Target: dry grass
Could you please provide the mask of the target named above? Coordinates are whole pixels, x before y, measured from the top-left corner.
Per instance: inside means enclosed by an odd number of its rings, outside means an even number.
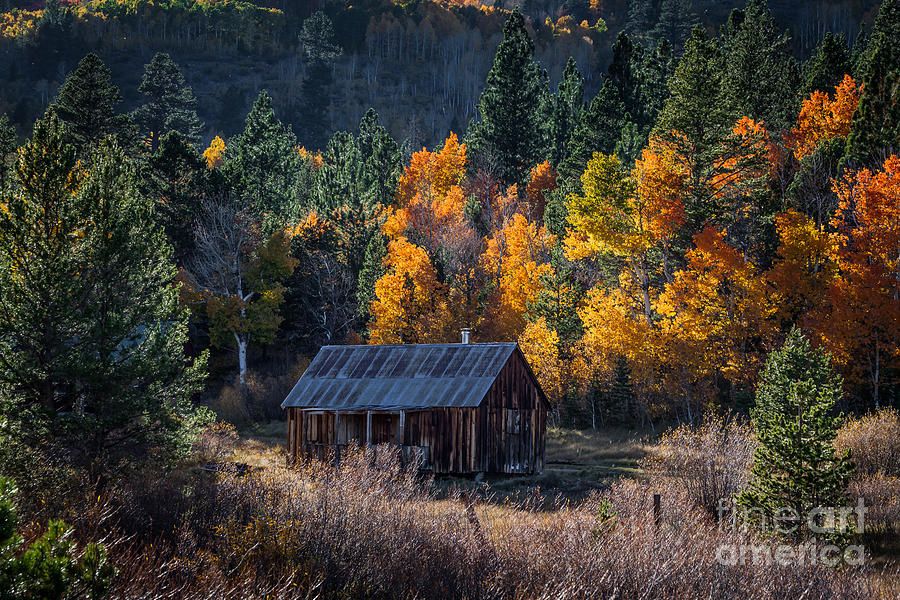
[[[838,432],[834,445],[839,451],[850,450],[858,475],[900,475],[900,413],[894,409],[883,409],[875,413],[848,419]]]
[[[665,434],[654,451],[642,464],[650,479],[657,482],[671,479],[676,481],[691,503],[715,517],[721,499],[729,506],[734,495],[744,487],[756,445],[756,441],[749,426],[733,420],[728,422],[717,416],[707,416],[699,427],[694,428],[684,425]]]
[[[256,439],[238,439],[229,426],[210,431],[198,447],[198,460],[237,461],[255,466],[247,474],[211,473],[193,468],[146,478],[99,500],[76,525],[82,540],[106,539],[119,571],[112,598],[399,598],[403,599],[606,598],[661,600],[738,598],[743,600],[895,598],[899,581],[887,570],[811,566],[719,565],[715,557],[719,545],[749,542],[739,534],[718,527],[702,504],[706,485],[730,491],[746,454],[740,426],[728,426],[730,441],[722,442],[712,421],[694,431],[679,430],[666,436],[660,446],[628,439],[626,432],[574,434],[553,431],[554,457],[590,464],[653,464],[640,479],[623,477],[577,501],[561,499],[551,501],[531,487],[525,495],[494,493],[485,498],[425,479],[400,465],[396,451],[378,449],[377,459],[361,451],[345,455],[340,469],[314,461],[286,466],[278,423],[255,430]],[[879,523],[896,524],[897,479],[884,478],[853,489],[883,506]],[[659,527],[653,521],[652,494],[663,496]]]

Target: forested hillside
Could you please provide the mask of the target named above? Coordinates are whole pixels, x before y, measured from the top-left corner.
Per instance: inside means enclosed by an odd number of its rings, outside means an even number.
[[[896,401],[898,368],[897,165],[897,7],[887,0],[869,34],[850,44],[844,35],[826,32],[808,60],[798,61],[795,41],[760,0],[731,13],[715,34],[702,27],[618,33],[596,94],[574,55],[555,77],[541,60],[572,53],[591,64],[605,35],[599,8],[581,26],[567,16],[555,22],[551,36],[519,10],[427,4],[384,13],[382,21],[429,13],[419,24],[432,33],[397,36],[370,21],[358,41],[360,75],[375,85],[378,60],[443,63],[430,89],[411,87],[382,106],[412,127],[417,119],[400,106],[447,102],[466,112],[441,111],[440,142],[428,149],[394,137],[377,110],[317,101],[342,85],[336,61],[348,39],[323,11],[291,22],[282,11],[237,3],[144,6],[107,2],[67,7],[52,3],[29,25],[22,11],[10,70],[72,58],[71,40],[103,47],[187,47],[220,53],[216,68],[236,70],[254,53],[300,66],[292,108],[278,104],[260,72],[253,103],[237,131],[206,141],[211,96],[195,94],[188,79],[199,71],[194,63],[179,65],[168,52],[154,54],[134,84],[137,106],[127,107],[113,72],[95,52],[82,57],[52,97],[30,140],[17,155],[13,120],[3,117],[6,203],[11,236],[38,226],[51,213],[35,211],[47,198],[26,187],[50,167],[28,160],[43,153],[75,154],[51,169],[78,194],[111,155],[130,166],[121,174],[171,244],[182,304],[190,310],[190,354],[212,350],[208,391],[218,412],[236,418],[279,417],[278,403],[304,361],[323,344],[450,342],[467,326],[479,341],[519,341],[554,405],[554,418],[577,424],[688,419],[710,405],[746,410],[766,355],[796,323],[832,353],[844,376],[847,406],[875,407]],[[501,37],[483,82],[463,63],[476,45]],[[455,42],[429,24],[441,14],[464,36]],[[463,96],[445,95],[460,84],[449,68],[456,60],[470,85]],[[353,124],[328,138],[330,113]],[[297,136],[287,119],[296,113],[304,133]],[[223,91],[218,101],[231,104],[240,94]],[[405,78],[405,70],[393,63],[386,73]],[[287,30],[298,22],[299,49]],[[137,41],[115,31],[139,31]],[[468,124],[448,130],[447,119]]]
[[[94,51],[109,65],[128,111],[141,103],[137,88],[143,67],[157,51],[167,51],[183,69],[198,99],[204,140],[236,134],[259,89],[267,89],[279,114],[306,147],[321,148],[335,131],[352,129],[367,108],[376,108],[391,135],[413,149],[438,144],[448,130],[463,133],[471,119],[499,40],[506,13],[516,4],[508,1],[482,4],[475,0],[343,3],[206,1],[74,0],[43,2],[3,0],[0,9],[0,65],[0,113],[8,113],[23,137],[49,103],[83,54]],[[664,36],[678,49],[693,24],[700,23],[715,32],[737,4],[720,0],[560,1],[533,0],[521,5],[536,46],[536,57],[555,85],[571,55],[584,77],[588,99],[598,90],[611,58],[610,48],[618,32],[625,30],[649,47]],[[792,31],[791,52],[805,59],[827,30],[844,34],[852,43],[864,22],[871,24],[876,1],[771,3],[779,25]],[[333,46],[319,66],[308,48],[317,38],[304,38],[303,20],[320,7],[334,25]],[[322,123],[311,127],[306,109],[312,102],[324,116]]]
[[[0,559],[0,598],[650,598],[845,599],[897,598],[900,489],[900,1],[792,6],[751,0],[741,7],[684,0],[505,5],[430,2],[263,6],[239,1],[98,0],[17,7],[7,0],[0,21]],[[548,448],[547,472],[525,480],[433,481],[416,461],[430,446],[364,445],[335,433],[318,446],[326,459],[285,460],[282,402],[322,345],[456,343],[466,327],[475,342],[517,342],[549,401],[549,422],[531,426]],[[491,405],[490,418],[508,424],[477,441],[488,446],[525,433],[525,411]],[[757,563],[757,544],[781,543],[774,563]],[[376,366],[393,377],[405,368],[384,361]],[[764,527],[786,513],[791,530]]]

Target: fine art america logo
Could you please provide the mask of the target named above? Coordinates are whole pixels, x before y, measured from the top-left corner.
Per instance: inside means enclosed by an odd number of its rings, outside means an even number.
[[[839,540],[849,538],[849,533],[864,533],[866,507],[861,497],[856,506],[834,507],[817,507],[803,513],[792,507],[779,508],[773,512],[753,507],[732,509],[724,499],[719,499],[718,512],[720,527],[747,535],[752,530],[763,533],[760,543],[744,543],[720,544],[716,550],[716,559],[719,564],[727,566],[751,565],[799,565],[803,566],[822,565],[835,567],[841,564],[859,566],[865,562],[865,548],[861,545],[841,544]],[[797,540],[795,544],[786,543],[787,539]]]

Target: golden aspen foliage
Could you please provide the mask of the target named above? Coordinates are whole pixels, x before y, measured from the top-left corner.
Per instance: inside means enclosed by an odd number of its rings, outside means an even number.
[[[223,139],[216,135],[211,142],[209,147],[202,153],[209,169],[214,169],[220,167],[224,161],[224,154],[226,149],[226,145]]]
[[[535,300],[542,287],[541,276],[549,271],[550,267],[546,262],[550,247],[555,243],[555,236],[549,234],[544,226],[529,222],[521,213],[516,213],[505,227],[497,232],[487,240],[487,246],[482,257],[482,266],[491,282],[491,289],[485,313],[486,326],[492,340],[516,340],[525,328],[526,322],[525,317],[528,305]]]
[[[778,295],[779,311],[782,319],[792,321],[798,318],[802,320],[808,312],[823,302],[825,292],[834,274],[834,264],[831,259],[835,249],[835,236],[819,228],[812,218],[793,210],[775,216],[776,229],[779,240],[776,259],[767,276]]]
[[[370,342],[374,344],[418,343],[445,342],[448,329],[447,288],[438,281],[437,273],[428,255],[424,249],[402,238],[390,241],[385,262],[388,272],[375,283],[376,298],[369,307],[373,319],[370,324]]]
[[[562,372],[564,368],[559,351],[559,338],[557,332],[548,326],[545,319],[542,317],[537,320],[527,324],[517,340],[526,359],[534,371],[543,391],[552,405],[557,405],[564,393]]]
[[[756,265],[727,242],[722,231],[712,226],[708,226],[694,237],[695,247],[686,254],[686,266],[675,274],[674,281],[664,287],[657,305],[662,335],[669,340],[677,341],[680,347],[679,356],[671,356],[670,360],[683,362],[699,378],[713,378],[720,376],[732,384],[748,385],[752,384],[777,331],[776,314],[777,307],[769,284]]]

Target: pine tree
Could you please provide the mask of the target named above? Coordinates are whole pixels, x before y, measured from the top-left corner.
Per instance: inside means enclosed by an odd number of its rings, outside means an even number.
[[[547,325],[558,334],[561,346],[560,351],[562,356],[583,333],[583,326],[577,311],[584,292],[574,275],[574,271],[566,259],[562,246],[559,245],[551,249],[549,264],[551,268],[540,276],[541,288],[534,301],[527,306],[528,320],[533,321],[544,318]]]
[[[849,49],[844,35],[828,32],[819,44],[813,57],[805,63],[803,71],[803,82],[801,88],[801,98],[807,98],[813,91],[819,91],[831,93],[843,79],[844,75],[852,72]]]
[[[162,137],[170,131],[178,132],[193,145],[198,144],[203,126],[196,112],[197,100],[194,94],[177,65],[167,53],[157,53],[146,67],[138,91],[146,97],[146,102],[134,112],[134,119],[141,129],[143,137],[150,141],[151,150],[156,150]]]
[[[360,121],[356,142],[362,162],[362,189],[367,192],[366,204],[370,206],[388,206],[392,203],[402,171],[402,158],[398,144],[381,124],[377,112],[370,107]]]
[[[17,491],[9,480],[0,477],[0,599],[10,600],[14,598],[57,599],[76,597],[98,599],[105,596],[116,573],[116,569],[108,560],[106,548],[100,544],[92,543],[85,547],[81,558],[71,537],[72,529],[60,521],[50,520],[43,535],[27,544],[16,532],[19,521],[14,503]]]
[[[150,204],[138,193],[133,168],[115,143],[103,142],[89,171],[77,168],[75,148],[65,143],[65,128],[52,114],[35,125],[33,139],[23,147],[14,188],[2,194],[7,210],[0,211],[0,366],[0,390],[4,391],[3,413],[25,433],[47,428],[70,453],[68,458],[81,464],[112,465],[124,458],[175,458],[187,452],[207,414],[192,407],[191,397],[203,386],[205,355],[190,363],[185,355],[188,315],[179,302],[170,250],[160,229],[153,224]]]
[[[366,198],[368,189],[364,187],[362,179],[364,168],[364,162],[354,136],[350,132],[338,131],[331,139],[322,154],[322,164],[316,171],[314,176],[315,186],[314,201],[317,209],[323,212],[330,212],[345,206],[361,207],[367,205]]]
[[[685,207],[694,232],[700,231],[704,222],[718,212],[718,208],[712,201],[710,191],[701,183],[708,179],[723,141],[731,132],[736,116],[733,105],[724,90],[724,59],[715,40],[709,39],[704,30],[697,26],[686,44],[685,51],[669,83],[670,95],[659,114],[654,132],[661,140],[674,146],[681,156],[690,157],[690,197],[685,199]]]
[[[851,73],[856,81],[862,81],[864,73],[864,69],[867,59],[867,53],[869,37],[866,32],[865,25],[861,24],[858,32],[853,42],[850,54]]]
[[[641,40],[647,38],[652,28],[653,4],[652,0],[631,0],[628,10],[628,16],[625,27],[625,30],[632,39]]]
[[[359,275],[357,293],[358,313],[364,317],[369,316],[369,305],[376,299],[375,284],[386,272],[383,262],[387,254],[386,240],[380,231],[375,231],[367,244],[363,265]]]
[[[266,234],[283,225],[294,223],[304,207],[299,206],[295,183],[301,168],[301,159],[296,149],[297,141],[291,130],[276,117],[270,97],[266,91],[261,91],[246,118],[243,132],[228,141],[222,170],[234,194],[240,201],[244,210],[248,211],[259,222],[263,223]]]
[[[613,153],[623,125],[622,117],[625,113],[624,105],[621,100],[619,91],[612,80],[607,79],[598,93],[591,101],[574,131],[568,144],[566,157],[560,162],[558,170],[560,188],[579,188],[581,176],[589,160],[595,152],[606,153]]]
[[[128,125],[127,117],[116,114],[116,106],[122,100],[118,89],[112,82],[110,71],[95,53],[90,53],[79,62],[74,72],[67,78],[51,108],[67,126],[68,141],[75,145],[80,154],[85,154],[102,139],[105,135],[119,133]]]
[[[157,150],[149,156],[142,169],[141,186],[146,196],[156,201],[155,219],[165,231],[167,239],[173,248],[176,264],[182,265],[193,249],[193,229],[196,218],[200,211],[202,197],[213,190],[209,179],[216,179],[217,173],[211,172],[197,150],[179,133],[171,131],[161,137]]]
[[[308,72],[302,83],[301,95],[303,102],[300,112],[301,128],[301,139],[306,146],[312,148],[322,148],[327,141],[326,112],[331,100],[329,95],[333,77],[332,70],[334,59],[340,55],[340,48],[335,42],[333,24],[327,15],[321,11],[316,11],[304,21],[300,38]]]
[[[842,506],[853,467],[847,455],[837,456],[833,444],[841,418],[835,414],[835,406],[842,394],[842,379],[830,368],[831,358],[825,351],[813,349],[804,335],[795,327],[789,334],[782,349],[770,353],[762,372],[752,416],[759,443],[751,469],[752,479],[747,490],[735,498],[740,506],[759,511],[771,519],[780,509],[792,509],[800,519],[805,519],[812,508]]]
[[[479,121],[470,126],[468,141],[474,168],[493,171],[505,185],[518,184],[523,188],[531,169],[546,154],[545,131],[546,122],[541,119],[542,108],[546,106],[545,98],[548,93],[547,74],[534,61],[534,44],[526,30],[524,18],[517,8],[511,13],[504,26],[503,40],[499,44],[493,65],[487,77],[486,85],[478,104]]]
[[[658,20],[651,34],[651,38],[657,40],[665,39],[675,48],[681,48],[685,40],[689,35],[692,28],[697,25],[698,20],[691,9],[691,0],[662,0]]]
[[[550,139],[550,152],[549,161],[554,167],[558,165],[566,155],[569,141],[572,136],[584,110],[584,80],[577,67],[575,60],[571,56],[568,60],[554,101],[549,135]]]
[[[635,55],[641,53],[640,46],[636,47],[625,33],[619,32],[613,47],[613,56],[603,86],[584,111],[567,147],[567,156],[559,163],[560,188],[580,187],[580,178],[588,162],[595,152],[613,153],[627,119],[631,118],[631,111],[638,111],[641,103],[639,75],[634,67],[641,62]]]
[[[14,154],[17,147],[16,133],[15,129],[9,122],[8,118],[5,114],[0,117],[0,191],[4,188],[12,175],[13,171],[14,158]]]
[[[854,115],[852,128],[847,141],[847,154],[852,160],[864,162],[872,161],[880,163],[884,156],[900,149],[900,43],[900,0],[884,0],[874,23],[872,33],[861,61],[861,69],[863,90],[858,107]]]
[[[764,121],[768,130],[775,132],[789,128],[795,123],[799,107],[797,92],[800,86],[798,64],[791,54],[789,34],[780,31],[764,0],[750,0],[744,10],[734,9],[722,34],[725,57],[725,68],[723,82],[723,91],[741,117],[745,116]]]

